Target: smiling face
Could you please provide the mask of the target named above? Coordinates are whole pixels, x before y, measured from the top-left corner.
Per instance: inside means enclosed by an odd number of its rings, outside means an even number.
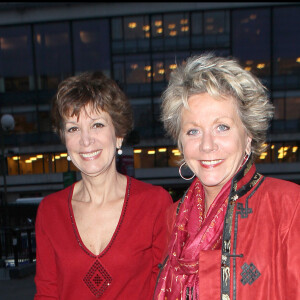
[[[181,119],[181,130],[179,140],[182,145],[184,158],[186,163],[199,179],[207,192],[216,195],[227,181],[232,178],[242,164],[245,153],[250,153],[251,145],[251,139],[247,134],[238,114],[236,104],[232,98],[220,99],[216,99],[206,93],[191,96],[188,101],[190,109],[183,108]]]
[[[121,146],[123,138],[116,138],[115,131],[110,115],[106,112],[102,111],[98,112],[92,111],[88,106],[80,112],[79,119],[77,116],[69,117],[65,120],[65,128],[64,132],[66,147],[74,165],[84,174],[90,176],[94,176],[111,171],[116,171],[115,158],[116,148],[122,147]]]

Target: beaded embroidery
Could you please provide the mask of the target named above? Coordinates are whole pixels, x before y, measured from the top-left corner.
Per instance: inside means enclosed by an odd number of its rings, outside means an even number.
[[[98,260],[97,259],[86,275],[83,280],[91,291],[97,298],[102,296],[105,291],[111,283],[112,282],[112,278]]]

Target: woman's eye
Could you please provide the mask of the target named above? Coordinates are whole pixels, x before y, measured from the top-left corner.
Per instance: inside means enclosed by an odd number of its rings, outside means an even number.
[[[105,126],[101,123],[96,123],[92,126],[95,128],[101,128]]]
[[[189,130],[187,131],[187,135],[196,135],[198,132],[198,130],[194,129]]]
[[[218,130],[221,131],[226,131],[230,129],[230,127],[226,125],[222,124],[218,126]]]
[[[73,133],[72,132],[78,131],[78,127],[72,127],[68,129],[67,128],[67,132]]]

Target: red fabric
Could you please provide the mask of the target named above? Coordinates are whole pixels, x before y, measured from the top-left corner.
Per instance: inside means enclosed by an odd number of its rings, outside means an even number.
[[[102,265],[112,279],[111,283],[99,299],[152,299],[154,289],[158,272],[158,265],[162,259],[162,255],[166,245],[166,234],[165,213],[172,201],[170,196],[163,188],[150,185],[132,178],[127,207],[124,202],[123,213],[124,217],[107,249],[96,258],[89,255],[85,247],[80,247],[71,222],[68,204],[68,196],[72,186],[44,198],[39,207],[36,222],[37,258],[37,266],[35,279],[37,292],[34,299],[39,300],[47,299],[74,300],[91,300],[97,299],[83,280],[96,261]],[[102,281],[94,276],[92,280],[98,283]]]
[[[227,201],[230,189],[230,181],[224,186],[210,207],[205,218],[204,215],[205,211],[204,190],[198,178],[196,178],[191,185],[186,194],[177,217],[175,225],[171,236],[168,261],[162,272],[158,282],[155,295],[155,299],[163,300],[166,298],[171,300],[175,300],[186,294],[190,295],[190,298],[198,299],[197,295],[198,283],[199,254],[200,250],[209,250],[221,248],[221,241],[224,218],[226,210]]]
[[[253,186],[249,192],[237,200],[232,221],[231,254],[243,254],[243,257],[231,258],[230,271],[230,299],[245,300],[271,300],[275,299],[286,300],[300,300],[300,188],[297,184],[273,178],[265,178],[257,190]],[[221,250],[207,250],[199,252],[199,300],[222,300],[221,289]],[[243,267],[241,266],[253,264],[261,274],[252,284],[241,282]],[[254,165],[247,174],[238,184],[238,189],[243,186],[256,171]],[[247,217],[242,218],[237,208],[238,203],[245,209],[251,209]],[[171,209],[175,215],[178,202],[174,203]],[[170,217],[170,223],[174,222]],[[232,252],[235,247],[235,253]]]

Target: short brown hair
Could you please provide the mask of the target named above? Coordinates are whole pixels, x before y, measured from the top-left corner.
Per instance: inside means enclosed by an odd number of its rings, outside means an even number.
[[[115,81],[107,77],[101,72],[87,72],[67,78],[59,84],[57,92],[53,100],[52,107],[52,117],[54,130],[60,137],[63,143],[65,142],[64,134],[65,118],[76,115],[78,117],[81,111],[88,105],[97,111],[101,110],[106,112],[110,115],[117,137],[121,137],[124,138],[133,129],[133,123],[132,110],[128,99]]]

